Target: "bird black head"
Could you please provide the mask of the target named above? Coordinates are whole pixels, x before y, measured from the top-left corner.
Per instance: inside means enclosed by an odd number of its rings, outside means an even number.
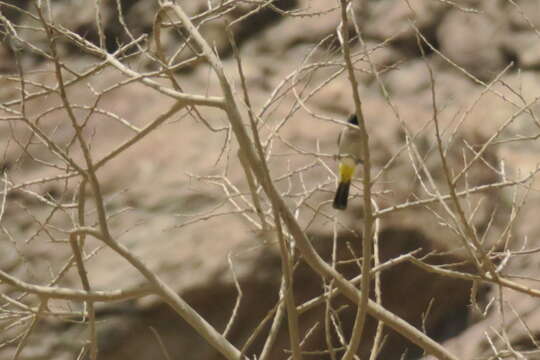
[[[355,114],[351,114],[353,115],[350,115],[347,121],[349,123],[355,125],[359,125],[357,115]]]

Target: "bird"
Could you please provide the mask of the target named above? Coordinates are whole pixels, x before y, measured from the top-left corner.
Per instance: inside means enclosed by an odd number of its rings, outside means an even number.
[[[345,210],[347,207],[349,191],[352,179],[355,173],[356,166],[362,163],[363,157],[363,139],[356,114],[352,114],[348,118],[347,122],[355,127],[348,126],[339,133],[338,140],[339,177],[338,185],[333,202],[333,208],[340,210]]]

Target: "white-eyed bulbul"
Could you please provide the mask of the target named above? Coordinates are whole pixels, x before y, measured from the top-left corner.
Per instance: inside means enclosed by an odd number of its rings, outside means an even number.
[[[355,113],[347,119],[347,123],[354,125],[354,127],[349,126],[342,130],[338,137],[339,161],[339,182],[333,203],[333,207],[336,209],[343,210],[347,208],[347,204],[350,186],[357,165],[362,163],[363,155],[363,148],[361,132],[358,126],[358,119]]]

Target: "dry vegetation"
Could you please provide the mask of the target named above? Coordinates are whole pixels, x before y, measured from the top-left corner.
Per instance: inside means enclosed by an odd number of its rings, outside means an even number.
[[[92,14],[58,14],[55,2],[35,0],[19,7],[16,2],[0,2],[0,21],[11,68],[2,78],[1,131],[3,163],[0,215],[0,243],[4,254],[0,274],[1,358],[27,359],[39,338],[32,335],[44,323],[83,323],[82,344],[72,351],[72,358],[100,359],[99,310],[113,303],[129,303],[146,297],[167,305],[222,358],[307,358],[344,359],[379,359],[390,328],[421,349],[421,354],[439,359],[459,359],[452,348],[430,336],[424,327],[431,308],[424,308],[425,318],[413,324],[385,307],[383,272],[406,263],[423,271],[465,282],[470,291],[469,306],[479,319],[495,314],[496,322],[483,334],[490,347],[482,356],[486,359],[532,358],[539,352],[534,331],[506,298],[508,292],[536,301],[540,292],[534,281],[538,274],[505,270],[516,259],[537,254],[536,241],[515,230],[527,202],[533,197],[537,166],[521,170],[503,156],[518,148],[535,148],[540,124],[535,112],[539,94],[525,94],[521,85],[506,80],[509,73],[517,73],[515,64],[506,62],[486,76],[450,59],[423,29],[423,18],[412,3],[402,2],[407,12],[406,27],[374,43],[365,24],[367,2],[338,1],[323,9],[279,7],[271,1],[200,1],[200,10],[187,12],[183,1],[156,1],[147,33],[127,23],[120,0],[106,4],[95,0]],[[253,246],[280,253],[281,281],[274,305],[242,339],[229,335],[242,324],[239,314],[251,305],[242,301],[243,285],[235,273],[235,252],[225,248],[219,261],[229,263],[237,292],[224,328],[218,328],[191,306],[173,282],[174,276],[163,277],[150,253],[134,250],[129,238],[140,231],[149,243],[162,234],[142,229],[145,225],[118,221],[134,211],[140,198],[128,205],[115,200],[123,190],[104,186],[117,163],[139,161],[129,153],[139,146],[160,161],[173,162],[164,149],[145,146],[145,140],[165,128],[160,141],[187,151],[203,156],[212,158],[212,171],[206,171],[206,160],[196,169],[178,169],[194,188],[217,187],[223,199],[205,207],[203,194],[185,201],[173,227],[177,237],[206,236],[204,227],[224,217],[242,221]],[[299,21],[336,17],[335,32],[310,45],[293,71],[268,87],[263,97],[251,76],[254,66],[241,43],[248,38],[240,25],[264,12]],[[352,201],[356,204],[344,214],[330,208],[336,180],[334,130],[345,125],[345,112],[356,112],[365,142],[365,157]],[[380,64],[380,53],[405,37],[416,54],[430,113],[427,119],[411,119],[387,82],[401,74],[401,61]],[[381,232],[409,211],[411,222],[425,222],[433,233],[452,241],[428,251],[420,248],[380,259]],[[465,105],[449,107],[441,64],[476,87]],[[143,97],[124,98],[123,109],[111,110],[111,99],[136,87],[161,100],[159,112],[128,113]],[[96,261],[101,257],[128,264],[138,275],[117,276],[107,289],[98,285]],[[488,16],[475,8],[476,2],[426,1],[440,11],[453,11],[462,16]],[[318,295],[305,302],[296,294],[304,285],[295,274],[301,265],[317,276]],[[189,119],[198,126],[197,139],[175,143],[166,130]],[[306,145],[296,142],[294,131],[287,132],[298,116],[311,119],[296,130],[332,137]],[[318,108],[313,104],[334,91],[346,94],[347,101],[335,105],[339,110]],[[516,345],[506,323],[521,323],[534,346]],[[330,253],[322,256],[312,241],[316,231],[329,233]],[[501,107],[500,117],[469,125],[486,106]],[[509,0],[507,4],[540,40],[540,33],[519,5]],[[308,328],[302,322],[307,310],[318,307],[323,317]],[[161,342],[159,331],[153,331],[162,351],[152,358],[180,358]],[[186,80],[195,67],[203,69],[206,79],[202,85]],[[345,297],[351,326],[343,326],[344,309],[333,300],[338,294]],[[369,109],[374,93],[386,111],[379,115]],[[305,346],[314,332],[321,332],[324,340],[307,350]],[[118,36],[112,39],[105,25],[114,15]],[[86,26],[76,28],[69,17],[85,16]],[[478,292],[487,285],[493,290],[480,302]],[[288,337],[288,345],[276,340],[284,328]],[[373,84],[370,96],[360,84],[369,80]],[[164,176],[159,167],[151,171],[150,178]],[[354,274],[340,272],[341,266],[352,266]],[[346,260],[338,256],[338,247],[348,254]],[[145,191],[164,191],[149,184]],[[279,26],[267,32],[279,37]],[[142,220],[160,215],[144,213]],[[196,232],[187,229],[201,223]],[[415,288],[404,296],[415,296]],[[370,317],[378,321],[368,326]]]

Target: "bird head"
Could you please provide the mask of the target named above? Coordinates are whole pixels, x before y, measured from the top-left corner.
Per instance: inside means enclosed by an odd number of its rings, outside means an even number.
[[[352,114],[348,119],[348,123],[355,125],[359,125],[357,116],[356,114]]]

